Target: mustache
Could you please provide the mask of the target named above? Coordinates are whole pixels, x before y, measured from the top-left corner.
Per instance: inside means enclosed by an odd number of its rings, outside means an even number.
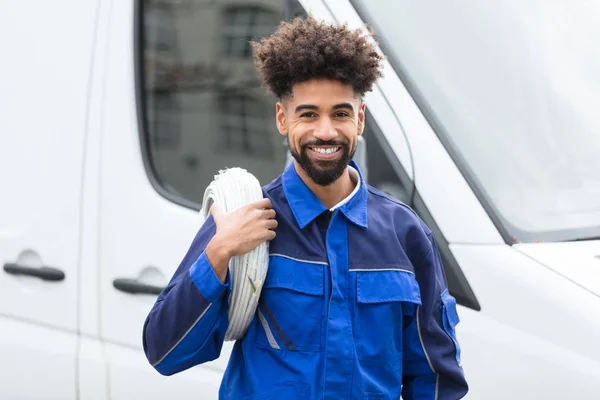
[[[305,149],[308,147],[315,146],[334,146],[347,147],[348,143],[341,141],[337,140],[325,141],[320,139],[316,139],[302,144],[302,148]]]

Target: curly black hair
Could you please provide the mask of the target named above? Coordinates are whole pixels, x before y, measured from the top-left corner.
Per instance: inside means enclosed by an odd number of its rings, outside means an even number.
[[[290,22],[282,22],[273,34],[258,41],[252,41],[254,61],[263,85],[279,98],[291,95],[294,84],[317,78],[333,79],[352,86],[355,93],[361,96],[372,89],[372,85],[382,74],[381,70],[383,57],[360,29],[352,30],[346,25],[331,25],[318,21],[310,15],[306,19],[296,18]]]

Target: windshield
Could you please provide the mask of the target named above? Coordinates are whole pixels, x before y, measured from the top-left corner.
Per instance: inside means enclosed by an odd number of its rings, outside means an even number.
[[[584,239],[600,235],[600,48],[600,3],[593,1],[552,1],[508,0],[492,3],[473,0],[431,2],[408,0],[354,0],[353,4],[367,23],[373,26],[391,63],[416,96],[422,108],[428,110],[451,149],[466,164],[463,170],[476,185],[509,233],[519,241]]]

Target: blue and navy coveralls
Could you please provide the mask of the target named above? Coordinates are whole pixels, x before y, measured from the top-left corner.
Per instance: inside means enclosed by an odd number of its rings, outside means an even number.
[[[466,395],[467,387],[460,361],[460,349],[454,332],[458,319],[455,299],[450,295],[438,251],[431,232],[409,207],[364,182],[356,164],[350,166],[358,171],[358,189],[345,203],[332,211],[327,209],[301,180],[292,163],[279,177],[263,188],[264,196],[271,200],[278,221],[277,236],[270,244],[269,268],[257,311],[245,337],[236,342],[220,387],[220,399],[378,399],[456,400]],[[143,342],[148,361],[162,374],[170,375],[219,357],[228,323],[230,277],[224,285],[216,276],[203,250],[215,233],[215,222],[209,217],[198,233],[169,284],[159,296],[144,325]]]

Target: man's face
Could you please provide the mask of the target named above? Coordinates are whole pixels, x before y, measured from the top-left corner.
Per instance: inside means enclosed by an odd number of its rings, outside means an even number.
[[[277,125],[281,134],[288,137],[289,149],[295,160],[313,181],[319,185],[326,186],[332,183],[340,177],[355,153],[359,136],[364,129],[365,106],[354,92],[352,86],[334,80],[316,79],[294,85],[292,89],[292,95],[277,104]]]

